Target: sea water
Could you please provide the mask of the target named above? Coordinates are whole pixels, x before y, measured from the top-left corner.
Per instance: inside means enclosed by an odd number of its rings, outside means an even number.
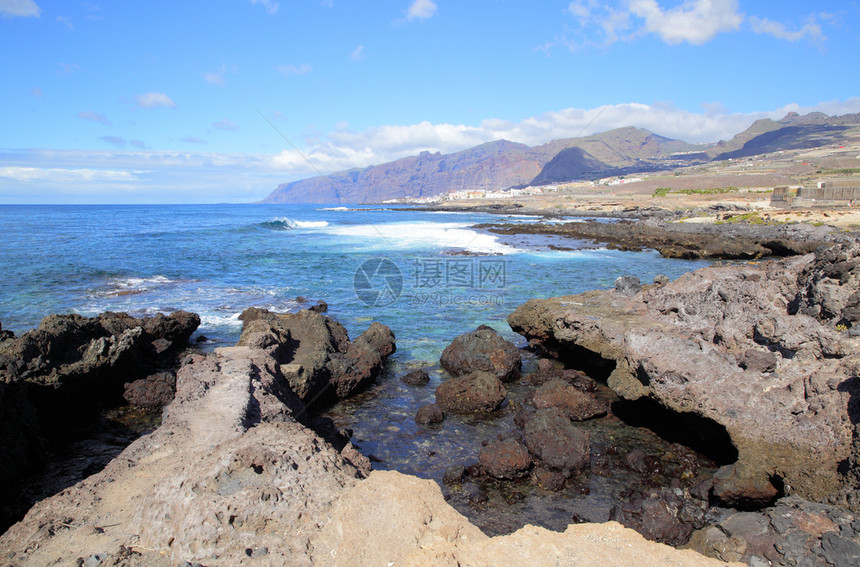
[[[420,426],[413,419],[418,407],[433,400],[433,391],[445,377],[437,359],[453,338],[482,324],[490,325],[521,347],[526,341],[507,327],[506,316],[528,299],[610,288],[618,276],[633,275],[648,283],[659,273],[673,279],[708,262],[663,259],[655,252],[620,252],[566,240],[523,237],[505,239],[473,228],[482,222],[535,222],[532,217],[349,207],[254,205],[187,206],[0,206],[0,322],[3,328],[22,333],[51,313],[77,313],[91,316],[106,311],[122,311],[139,316],[182,309],[200,314],[202,323],[192,340],[204,336],[203,349],[232,345],[241,333],[240,313],[251,305],[279,312],[297,311],[323,299],[329,306],[328,315],[340,321],[354,339],[374,320],[389,326],[396,335],[397,349],[374,387],[354,399],[338,404],[329,414],[339,426],[354,430],[353,442],[375,461],[375,468],[399,470],[440,481],[447,465],[474,463],[482,442],[514,427],[511,414],[489,419],[450,416],[439,429]],[[594,478],[585,482],[590,493],[542,494],[528,488],[528,481],[489,488],[491,502],[475,509],[462,491],[451,494],[452,502],[489,533],[508,532],[528,522],[563,530],[572,513],[598,520],[627,481],[624,477]],[[590,426],[593,439],[630,449],[648,443],[656,453],[669,449],[647,431],[632,432],[610,417]],[[421,389],[404,385],[397,378],[416,367],[428,369],[432,382]],[[510,385],[510,398],[523,400],[531,394],[527,386]],[[524,491],[524,498],[508,498],[510,490]],[[552,244],[574,249],[562,251],[549,248]],[[526,371],[534,367],[534,359],[526,360]]]

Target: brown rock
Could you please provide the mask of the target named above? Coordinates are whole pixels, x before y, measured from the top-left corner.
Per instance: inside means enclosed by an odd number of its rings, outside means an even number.
[[[445,417],[444,411],[436,404],[428,404],[419,408],[416,414],[415,419],[416,422],[423,425],[433,425],[441,423]]]
[[[145,378],[126,384],[124,398],[132,405],[145,408],[161,408],[172,401],[175,393],[176,377],[172,370],[153,374]]]
[[[530,453],[540,460],[544,466],[558,471],[568,477],[574,472],[588,467],[590,459],[590,437],[588,433],[574,426],[561,410],[553,408],[539,410],[529,418],[524,427],[525,443]]]
[[[523,444],[513,439],[493,442],[482,448],[479,454],[479,461],[484,470],[491,476],[500,479],[513,479],[527,476],[532,463],[531,455]]]
[[[517,377],[521,368],[521,359],[519,351],[513,344],[505,340],[492,328],[482,325],[472,332],[456,337],[441,355],[440,362],[443,368],[455,377],[477,371],[489,372],[503,381],[511,381]]]
[[[500,380],[492,374],[485,372],[475,372],[467,375],[446,380],[436,388],[436,403],[446,410],[462,413],[481,412],[492,412],[499,408],[506,396],[506,391]]]
[[[607,408],[605,404],[599,402],[596,398],[577,389],[561,379],[555,379],[545,383],[536,390],[533,396],[533,401],[536,408],[541,409],[553,407],[561,409],[568,418],[577,421],[582,421],[606,414]]]

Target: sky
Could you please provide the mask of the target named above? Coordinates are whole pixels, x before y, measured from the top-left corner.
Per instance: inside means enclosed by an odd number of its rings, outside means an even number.
[[[449,153],[501,138],[530,145],[633,125],[696,144],[728,139],[761,118],[779,119],[788,112],[860,113],[860,74],[856,73],[860,43],[860,1],[641,0],[575,1],[456,0],[237,0],[165,2],[0,0],[0,204],[253,202],[264,198],[281,182],[385,162],[426,151]]]

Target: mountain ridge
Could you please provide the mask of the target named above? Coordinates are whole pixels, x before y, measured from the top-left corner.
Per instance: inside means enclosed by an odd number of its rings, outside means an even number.
[[[780,120],[759,119],[731,139],[708,145],[696,145],[662,136],[643,128],[623,127],[584,137],[555,139],[535,147],[506,140],[496,140],[450,154],[424,152],[389,162],[280,184],[262,203],[348,203],[379,202],[391,199],[419,199],[453,191],[474,190],[481,191],[505,189],[518,186],[539,185],[672,169],[681,166],[745,157],[782,150],[811,148],[839,141],[845,131],[860,124],[860,113],[832,117],[822,113],[799,114],[791,112]]]

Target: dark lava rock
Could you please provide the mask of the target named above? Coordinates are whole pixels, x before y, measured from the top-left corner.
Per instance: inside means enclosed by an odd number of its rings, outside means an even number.
[[[126,384],[124,397],[131,405],[151,409],[162,408],[173,400],[176,387],[176,377],[173,371],[163,371]]]
[[[305,403],[320,407],[349,396],[369,384],[381,371],[386,358],[395,351],[395,336],[388,327],[375,322],[354,341],[350,342],[346,329],[339,323],[316,311],[303,310],[293,314],[280,314],[257,308],[248,308],[240,315],[243,325],[243,331],[237,345],[261,349],[273,349],[283,375],[292,391]]]
[[[537,361],[538,372],[528,375],[528,382],[534,386],[539,386],[551,380],[561,378],[564,369],[558,365],[555,361],[546,358],[542,358]]]
[[[560,409],[569,418],[576,421],[583,421],[607,413],[607,405],[599,402],[596,398],[577,389],[560,379],[554,379],[539,387],[533,395],[533,401],[536,408],[541,409],[553,407]]]
[[[414,386],[421,386],[425,385],[429,382],[430,378],[428,373],[424,370],[417,370],[410,372],[400,378],[401,381],[409,385]]]
[[[714,485],[712,489],[713,496],[719,500],[725,506],[737,508],[759,508],[769,505],[781,495],[768,476],[748,470],[738,463],[721,467],[714,475]]]
[[[787,497],[778,501],[775,506],[759,512],[734,512],[723,516],[714,523],[695,532],[686,546],[704,555],[728,561],[739,561],[752,565],[764,565],[853,566],[860,565],[860,548],[856,541],[860,524],[856,516],[845,510],[834,506],[812,503],[797,497]]]
[[[502,338],[495,330],[487,326],[482,325],[472,332],[461,335],[455,338],[449,346],[444,349],[440,359],[441,364],[444,369],[454,376],[458,376],[478,371],[489,372],[504,381],[511,381],[518,377],[521,366],[521,358],[519,350],[511,343]]]
[[[428,404],[419,408],[416,414],[415,419],[416,422],[423,425],[435,425],[441,423],[445,417],[444,411],[436,404]]]
[[[587,467],[590,460],[590,437],[588,433],[574,426],[561,410],[557,408],[539,409],[526,423],[524,429],[525,442],[531,454],[541,461],[544,466],[558,471],[567,476],[576,471]]]
[[[447,468],[443,477],[443,483],[447,485],[452,485],[461,484],[466,473],[465,468],[461,465],[452,465]]]
[[[624,295],[631,296],[641,291],[642,287],[641,283],[638,277],[630,276],[621,276],[615,280],[615,290]]]
[[[635,449],[624,457],[623,462],[626,468],[632,471],[642,474],[651,474],[659,470],[659,466],[655,458],[648,456],[642,449]]]
[[[523,444],[513,439],[493,442],[482,448],[479,454],[479,462],[487,474],[499,479],[513,479],[527,476],[532,463],[531,455]]]
[[[488,494],[483,489],[476,488],[469,491],[468,496],[469,502],[475,505],[487,503],[489,499]]]
[[[328,310],[328,306],[326,302],[322,300],[318,300],[317,303],[309,308],[312,311],[320,313],[326,313]]]
[[[566,481],[565,475],[557,471],[542,467],[536,467],[533,472],[533,478],[535,483],[541,488],[552,491],[559,491],[564,488]]]
[[[691,498],[687,495],[669,488],[665,488],[648,497],[622,504],[616,518],[622,524],[637,531],[647,539],[664,543],[674,546],[685,544],[690,538],[694,531],[704,526],[707,507],[705,502]]]
[[[596,391],[597,387],[597,382],[582,372],[572,369],[565,369],[562,374],[562,379],[581,391],[589,393]]]
[[[446,410],[462,413],[481,412],[491,412],[499,408],[507,394],[503,384],[495,375],[485,372],[474,372],[467,375],[447,380],[438,386],[435,393],[437,403]]]

